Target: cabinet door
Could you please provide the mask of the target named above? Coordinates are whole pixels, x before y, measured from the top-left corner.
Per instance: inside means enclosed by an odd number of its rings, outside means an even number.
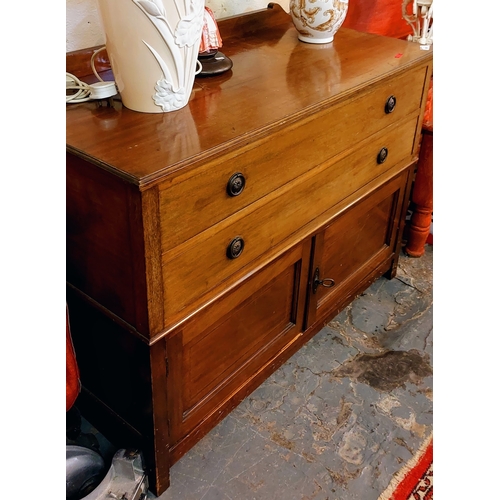
[[[398,230],[404,219],[402,211],[404,207],[405,192],[408,178],[408,168],[339,214],[315,236],[313,243],[314,247],[309,286],[308,311],[307,326],[319,321],[323,321],[349,303],[374,280],[391,268],[397,250]]]
[[[167,342],[167,353],[169,368],[167,386],[169,395],[171,418],[171,442],[174,446],[190,432],[202,435],[263,381],[275,368],[282,356],[302,335],[309,258],[311,244],[308,240],[297,245],[194,316],[172,335]],[[174,459],[182,454],[174,451]]]

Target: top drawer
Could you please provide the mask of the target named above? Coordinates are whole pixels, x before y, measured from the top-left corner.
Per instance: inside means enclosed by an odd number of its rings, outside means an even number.
[[[354,99],[337,105],[291,125],[268,137],[259,140],[189,172],[172,176],[160,186],[160,200],[162,251],[167,251],[257,200],[344,150],[415,111],[420,107],[426,71],[425,67],[415,69],[389,81],[385,81]],[[228,194],[228,184],[236,172],[242,174],[245,185],[240,194]],[[396,97],[396,104],[393,111],[386,110],[387,101],[392,96]],[[237,190],[241,176],[232,187]]]

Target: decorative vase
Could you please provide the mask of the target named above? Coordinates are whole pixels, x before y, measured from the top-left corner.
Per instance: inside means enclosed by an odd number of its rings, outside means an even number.
[[[196,69],[199,64],[197,60],[204,18],[204,0],[153,0],[98,0],[99,10],[106,38],[106,47],[117,86],[125,107],[136,111],[152,113],[170,112],[180,109],[188,103],[194,83]]]
[[[290,0],[290,14],[295,27],[298,32],[298,39],[304,42],[319,44],[332,42],[336,33],[344,21],[347,13],[348,5],[348,0]]]

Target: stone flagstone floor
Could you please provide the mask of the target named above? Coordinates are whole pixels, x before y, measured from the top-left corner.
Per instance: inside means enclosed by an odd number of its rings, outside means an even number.
[[[377,500],[394,475],[415,453],[433,428],[432,371],[433,297],[432,246],[426,246],[424,257],[413,259],[401,254],[397,276],[392,280],[381,278],[326,326],[171,468],[171,487],[158,498],[167,500]]]

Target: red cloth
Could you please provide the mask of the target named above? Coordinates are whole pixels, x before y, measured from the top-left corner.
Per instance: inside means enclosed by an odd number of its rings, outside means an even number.
[[[402,0],[357,0],[350,2],[345,19],[342,26],[364,32],[404,39],[412,33],[412,29],[402,16]]]
[[[426,105],[424,113],[423,124],[424,129],[433,132],[433,80],[431,77],[429,88]]]
[[[81,386],[80,382],[78,365],[77,364],[76,357],[72,341],[70,330],[68,311],[66,309],[66,411],[68,411],[73,405],[80,391]]]

